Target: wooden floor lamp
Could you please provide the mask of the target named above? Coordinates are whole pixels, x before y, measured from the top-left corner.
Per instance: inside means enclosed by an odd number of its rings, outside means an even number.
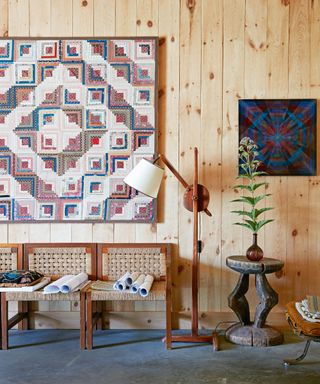
[[[183,186],[185,190],[183,198],[183,203],[185,208],[193,213],[193,247],[192,270],[192,306],[191,335],[172,335],[172,342],[181,342],[212,343],[214,350],[219,350],[218,337],[216,333],[209,335],[199,335],[198,328],[199,323],[198,314],[198,286],[199,264],[199,241],[198,226],[199,212],[204,211],[208,216],[212,216],[208,209],[209,199],[209,192],[207,188],[198,183],[198,149],[194,147],[194,169],[193,184],[188,184],[163,154],[161,154],[152,162],[143,158],[124,179],[125,183],[142,193],[156,199],[163,176],[164,170],[155,163],[160,160],[166,165]]]

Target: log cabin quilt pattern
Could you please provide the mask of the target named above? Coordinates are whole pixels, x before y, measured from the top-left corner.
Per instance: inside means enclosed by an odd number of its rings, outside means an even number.
[[[123,179],[142,158],[152,159],[155,153],[156,134],[157,62],[158,40],[149,38],[44,39],[0,39],[0,220],[13,222],[42,221],[62,222],[67,221],[116,221],[150,222],[155,220],[155,200],[141,194],[124,184]]]

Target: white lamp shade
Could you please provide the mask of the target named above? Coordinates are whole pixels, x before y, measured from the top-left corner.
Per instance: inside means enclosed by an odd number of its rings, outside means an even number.
[[[124,179],[124,182],[135,189],[142,193],[151,197],[156,198],[158,194],[164,171],[161,167],[143,158],[132,170]]]

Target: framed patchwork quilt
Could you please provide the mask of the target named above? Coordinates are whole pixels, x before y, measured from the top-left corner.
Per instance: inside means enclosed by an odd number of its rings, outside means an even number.
[[[53,222],[81,221],[100,222],[153,222],[156,218],[156,201],[125,185],[123,179],[142,158],[153,159],[156,149],[157,123],[157,73],[158,39],[149,38],[40,39],[22,38],[0,39],[0,222],[48,221]]]

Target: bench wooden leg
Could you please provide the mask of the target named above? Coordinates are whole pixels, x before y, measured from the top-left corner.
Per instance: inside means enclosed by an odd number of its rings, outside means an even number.
[[[6,300],[6,295],[5,293],[1,293],[1,334],[2,338],[1,343],[2,349],[4,350],[8,349],[8,303]]]
[[[27,314],[18,325],[19,330],[28,330],[29,328],[29,302],[25,301],[22,301],[18,302],[18,313],[20,314],[22,313]]]
[[[86,313],[87,317],[86,326],[86,341],[87,339],[86,345],[87,349],[92,349],[93,347],[93,320],[92,305],[91,292],[89,291],[87,292],[86,293]]]
[[[100,300],[99,302],[96,302],[95,305],[96,311],[99,315],[99,317],[96,324],[96,329],[98,330],[102,330],[102,318],[103,310],[102,312],[103,304]]]
[[[86,297],[85,292],[81,292],[80,295],[80,349],[83,350],[86,348]]]
[[[166,349],[171,349],[172,347],[172,309],[171,294],[171,290],[170,293],[167,292],[166,303],[166,336],[165,341],[166,345]]]

